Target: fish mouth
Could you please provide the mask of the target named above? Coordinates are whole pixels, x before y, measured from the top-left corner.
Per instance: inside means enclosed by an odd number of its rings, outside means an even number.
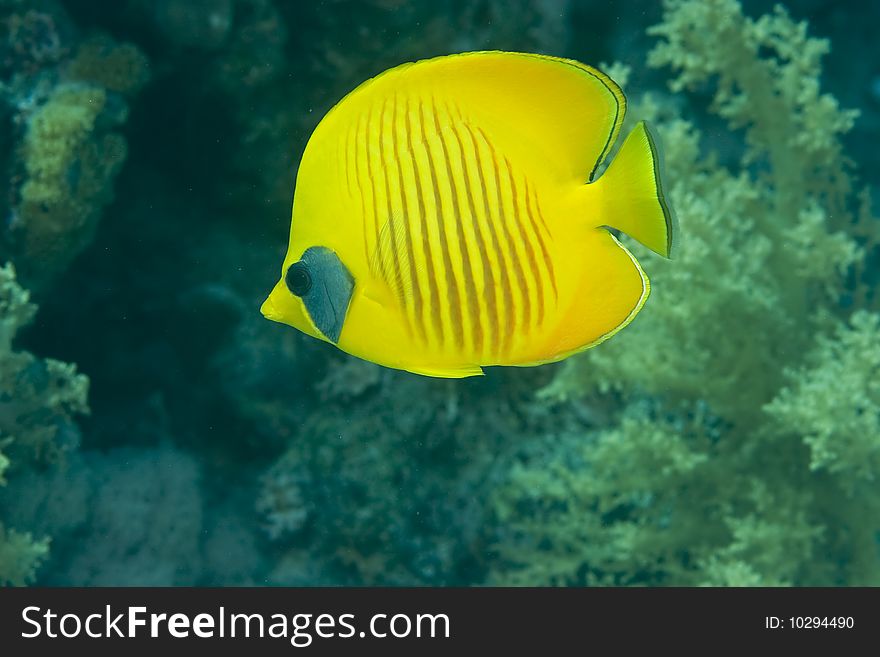
[[[272,293],[266,299],[261,306],[260,311],[265,318],[272,321],[281,322],[282,320],[282,314],[275,304],[272,299]]]

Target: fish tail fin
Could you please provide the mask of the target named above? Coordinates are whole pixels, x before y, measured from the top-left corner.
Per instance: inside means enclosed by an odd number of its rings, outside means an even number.
[[[607,226],[622,231],[656,253],[670,258],[677,235],[677,226],[673,213],[664,196],[660,178],[661,159],[656,140],[645,122],[639,122],[626,138],[615,158],[597,181],[586,187],[591,188],[595,185],[600,194],[603,209],[602,216],[608,219]]]

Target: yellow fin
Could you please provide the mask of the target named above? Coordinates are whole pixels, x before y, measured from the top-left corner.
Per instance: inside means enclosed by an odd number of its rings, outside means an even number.
[[[609,339],[631,323],[645,304],[651,292],[650,280],[635,257],[613,234],[601,229],[607,238],[611,240],[615,249],[619,249],[620,253],[616,253],[612,262],[616,262],[615,267],[620,266],[625,262],[631,264],[640,284],[638,296],[632,298],[630,307],[621,306],[619,319],[603,333],[581,344],[561,349],[542,359],[512,364],[521,367],[535,366],[559,361],[596,346]],[[575,312],[583,316],[584,310],[580,309]]]
[[[412,367],[408,366],[404,369],[412,373],[438,378],[464,378],[474,376],[481,376],[485,374],[480,366],[472,365],[468,366],[445,367]]]
[[[618,153],[605,172],[593,185],[586,186],[586,196],[594,186],[599,188],[602,207],[601,217],[612,217],[607,226],[620,230],[655,252],[666,257],[671,257],[677,233],[675,218],[665,198],[660,179],[661,160],[656,140],[645,123],[640,121],[626,138]]]
[[[577,61],[538,54],[494,51],[455,54],[401,65],[365,82],[347,97],[357,105],[361,102],[367,103],[390,94],[406,93],[458,107],[464,115],[487,127],[495,139],[534,158],[538,153],[543,167],[551,167],[561,175],[581,181],[588,180],[614,143],[625,113],[626,100],[619,86],[602,72]]]
[[[373,275],[386,281],[391,289],[399,299],[410,298],[413,293],[413,283],[411,266],[406,246],[406,230],[404,224],[405,218],[394,213],[383,225],[380,231],[378,244],[371,257],[370,267]]]

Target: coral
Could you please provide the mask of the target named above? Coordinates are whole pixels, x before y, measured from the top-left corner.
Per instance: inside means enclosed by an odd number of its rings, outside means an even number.
[[[21,147],[21,154],[25,180],[20,189],[19,203],[15,210],[20,228],[23,257],[26,263],[47,263],[41,270],[60,271],[90,241],[101,210],[112,198],[110,184],[124,161],[126,154],[125,140],[119,135],[112,132],[96,131],[97,120],[107,105],[107,94],[102,88],[81,84],[63,84],[55,88],[45,103],[31,115]],[[123,111],[109,118],[109,126],[117,125],[125,119]]]
[[[9,116],[7,133],[3,139],[9,146],[8,162],[9,186],[4,195],[8,206],[5,232],[0,234],[3,257],[14,260],[27,287],[41,291],[90,243],[103,209],[113,198],[113,183],[127,155],[126,140],[118,131],[127,119],[128,108],[126,99],[138,91],[149,77],[146,57],[132,44],[118,44],[107,36],[95,35],[79,41],[69,18],[57,2],[43,0],[37,10],[15,3],[0,9],[0,25],[5,25],[5,46],[0,32],[0,97]]]
[[[841,326],[831,336],[822,336],[801,367],[787,373],[788,384],[765,409],[778,424],[775,428],[778,432],[802,435],[811,452],[810,469],[820,471],[824,470],[840,478],[856,494],[869,494],[880,474],[880,318],[877,314],[860,311],[852,316],[849,325]]]
[[[347,401],[357,398],[380,383],[383,369],[374,364],[355,358],[343,360],[338,366],[330,368],[323,380],[317,383],[316,388],[323,400],[334,399]]]
[[[482,380],[462,382],[440,381],[384,370],[378,382],[363,390],[357,382],[357,403],[352,403],[351,390],[342,389],[338,395],[315,399],[315,411],[299,418],[287,452],[279,458],[263,480],[260,508],[277,547],[286,549],[290,560],[273,575],[280,584],[302,583],[303,553],[320,563],[321,582],[398,585],[464,583],[470,581],[481,560],[480,535],[488,484],[485,473],[501,451],[527,437],[554,430],[571,419],[529,413],[528,392],[543,375],[535,370],[518,379],[493,372]],[[348,369],[333,359],[329,367]],[[354,368],[376,368],[367,363]]]
[[[14,530],[5,529],[0,523],[0,586],[22,586],[28,583],[34,578],[36,570],[47,555],[49,547],[48,539],[35,541],[29,533],[20,533]]]
[[[13,350],[13,339],[18,331],[33,318],[37,308],[29,302],[29,294],[17,284],[12,266],[0,267],[0,486],[6,484],[7,474],[27,463],[56,461],[65,452],[75,446],[78,434],[71,421],[74,414],[86,412],[88,381],[84,375],[78,374],[73,366],[50,359],[40,360],[29,353]],[[21,585],[32,579],[35,570],[48,551],[48,539],[34,540],[30,533],[7,528],[0,519],[0,584]]]
[[[265,518],[264,528],[269,538],[275,540],[287,535],[294,534],[302,529],[312,510],[306,502],[304,490],[308,483],[304,476],[297,474],[295,469],[283,461],[277,464],[264,475],[261,488],[262,492],[256,504],[256,511]]]
[[[627,585],[635,584],[670,585],[734,584],[734,575],[765,585],[839,582],[842,572],[829,572],[830,564],[815,562],[833,544],[828,538],[845,525],[833,512],[821,512],[824,494],[842,497],[833,483],[809,473],[806,450],[797,438],[766,444],[766,437],[732,438],[719,421],[697,407],[685,418],[664,418],[635,405],[626,412],[617,427],[590,435],[572,435],[539,443],[543,449],[513,461],[493,495],[500,530],[495,539],[497,555],[492,582],[508,584]],[[784,479],[778,475],[787,469],[793,473]]]
[[[72,424],[73,415],[87,412],[88,378],[77,372],[75,366],[50,359],[41,360],[27,352],[15,350],[12,342],[17,332],[33,318],[37,308],[29,301],[29,294],[16,283],[14,270],[10,264],[0,268],[0,438],[9,443],[3,449],[17,459],[46,463],[56,460],[66,451],[75,446],[76,431]]]
[[[755,21],[742,16],[735,1],[719,0],[705,3],[668,2],[665,21],[651,32],[665,37],[649,56],[653,65],[675,65],[680,71],[671,86],[675,89],[716,82],[713,109],[729,120],[732,129],[744,126],[746,142],[739,166],[730,169],[718,166],[714,157],[701,157],[699,132],[690,124],[671,114],[652,97],[635,106],[629,114],[659,121],[666,162],[665,178],[680,221],[681,247],[672,262],[652,261],[646,266],[652,279],[652,298],[629,331],[571,366],[554,390],[566,390],[565,377],[572,375],[572,390],[584,376],[605,386],[634,384],[675,399],[704,398],[726,416],[742,418],[757,413],[781,385],[782,367],[764,368],[764,376],[744,386],[741,378],[766,363],[788,363],[808,347],[811,331],[804,327],[822,321],[813,310],[817,304],[833,303],[844,293],[844,273],[863,256],[857,240],[840,229],[852,224],[853,214],[846,202],[852,185],[838,139],[855,117],[817,89],[818,56],[828,45],[805,36],[805,26],[795,24],[781,12]]]
[[[649,57],[651,64],[676,69],[671,90],[712,89],[711,110],[730,126],[728,148],[712,154],[709,138],[680,116],[668,97],[648,96],[632,104],[631,115],[655,121],[665,149],[667,191],[680,220],[681,247],[672,262],[641,258],[652,280],[652,297],[635,323],[615,339],[565,364],[542,397],[559,402],[574,397],[623,400],[615,425],[595,433],[539,442],[527,457],[510,456],[494,495],[496,563],[492,565],[493,581],[538,584],[876,584],[880,579],[878,496],[867,484],[878,477],[877,393],[873,384],[878,365],[876,314],[856,313],[848,325],[843,319],[853,277],[876,235],[877,219],[856,220],[859,207],[851,165],[843,153],[841,139],[856,117],[819,89],[820,61],[829,44],[807,36],[807,25],[793,22],[782,9],[756,20],[744,16],[735,0],[666,0],[664,21],[650,32],[662,38]]]
[[[118,44],[108,37],[99,35],[86,40],[80,44],[74,56],[67,65],[65,75],[70,79],[92,84],[104,89],[125,95],[132,95],[138,92],[149,79],[149,59],[134,45],[127,43]]]
[[[70,35],[64,16],[59,17],[57,6],[44,2],[35,3],[31,7],[22,2],[12,2],[10,6],[12,10],[0,20],[0,75],[4,76],[13,71],[23,71],[32,73],[45,66],[55,64],[68,54],[70,48],[69,39]],[[0,5],[0,11],[7,7]]]
[[[678,73],[670,85],[673,90],[694,89],[713,77],[716,88],[712,109],[734,128],[745,128],[746,162],[767,161],[766,175],[775,192],[772,198],[772,208],[784,218],[793,217],[816,201],[829,202],[834,210],[840,210],[850,189],[846,176],[849,165],[842,156],[840,137],[851,129],[859,112],[841,109],[832,95],[820,93],[821,58],[830,50],[829,41],[808,37],[806,22],[795,23],[780,5],[772,13],[753,20],[742,15],[737,0],[716,0],[704,3],[674,0],[667,2],[664,22],[648,32],[663,39],[648,57],[652,66],[672,66]],[[773,229],[778,236],[791,226],[784,220]],[[838,219],[838,226],[846,224]]]

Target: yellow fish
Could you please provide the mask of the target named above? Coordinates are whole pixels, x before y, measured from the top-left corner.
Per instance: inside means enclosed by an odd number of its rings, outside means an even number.
[[[473,52],[400,65],[360,85],[329,111],[314,131],[303,154],[296,182],[289,245],[279,280],[260,310],[269,319],[285,323],[354,355],[385,366],[437,377],[461,377],[481,374],[483,365],[531,366],[560,360],[604,341],[632,321],[649,294],[649,281],[635,258],[608,229],[620,230],[667,258],[673,243],[673,219],[660,185],[656,144],[644,122],[634,127],[605,173],[593,177],[616,140],[627,104],[619,86],[602,72],[578,62],[542,55],[506,52]]]

